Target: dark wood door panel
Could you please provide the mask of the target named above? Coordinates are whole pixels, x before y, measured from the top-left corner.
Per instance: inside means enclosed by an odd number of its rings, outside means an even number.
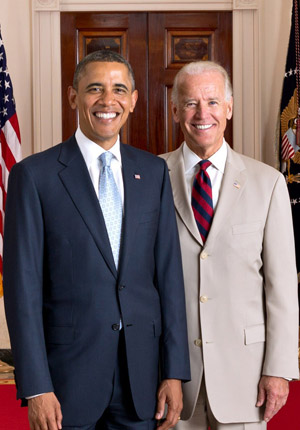
[[[147,13],[80,13],[61,13],[62,80],[63,129],[63,140],[73,133],[77,126],[76,113],[70,109],[67,97],[67,87],[72,84],[73,74],[77,63],[86,55],[99,49],[110,49],[119,53],[129,60],[135,73],[136,86],[139,90],[139,99],[135,111],[131,116],[128,122],[122,129],[121,138],[124,143],[134,142],[134,146],[146,149],[148,145],[146,132],[148,119],[147,104],[147,81],[145,77],[148,73],[147,44]]]
[[[186,12],[88,13],[83,12],[71,13],[67,12],[61,14],[62,78],[63,132],[64,139],[73,133],[77,125],[76,113],[69,108],[67,97],[67,88],[72,82],[74,69],[78,61],[87,54],[98,49],[111,49],[120,53],[130,61],[134,71],[139,97],[135,111],[129,118],[128,124],[124,126],[121,135],[122,141],[157,154],[172,150],[178,147],[183,139],[179,126],[173,122],[170,107],[170,99],[173,80],[179,69],[188,62],[201,59],[219,61],[232,76],[232,12]],[[225,133],[227,140],[232,144],[232,126],[230,123]]]
[[[223,65],[231,76],[232,72],[232,12],[181,13],[149,13],[149,70],[152,78],[149,82],[149,124],[150,148],[151,152],[158,153],[168,152],[177,148],[183,140],[183,136],[178,125],[173,122],[170,106],[170,102],[172,85],[175,75],[182,66],[192,61],[201,60],[209,60],[216,61]],[[230,122],[226,131],[226,139],[232,143],[232,126]]]

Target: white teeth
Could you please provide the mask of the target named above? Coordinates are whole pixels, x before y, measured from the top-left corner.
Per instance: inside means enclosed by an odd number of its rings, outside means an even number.
[[[111,119],[116,117],[116,113],[106,113],[98,112],[94,114],[96,115],[95,116],[99,118],[106,119]]]
[[[211,126],[212,128],[212,124],[208,124],[206,125],[196,125],[196,128],[200,130],[205,130],[210,128]]]

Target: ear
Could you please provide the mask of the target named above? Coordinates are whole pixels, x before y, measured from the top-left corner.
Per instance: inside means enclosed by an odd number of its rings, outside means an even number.
[[[130,112],[132,113],[134,110],[136,103],[138,99],[138,91],[136,90],[134,90],[131,95],[131,103]]]
[[[227,112],[226,116],[227,120],[230,120],[232,118],[233,108],[233,98],[231,97],[229,102],[227,102]]]
[[[68,89],[68,97],[69,103],[71,107],[71,108],[75,110],[77,107],[77,91],[71,86],[69,86]]]
[[[173,116],[174,121],[179,124],[180,120],[178,113],[178,107],[175,103],[171,102],[171,109]]]

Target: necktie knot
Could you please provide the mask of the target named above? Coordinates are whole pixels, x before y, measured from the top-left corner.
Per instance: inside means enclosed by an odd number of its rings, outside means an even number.
[[[199,167],[200,165],[200,170],[205,171],[211,164],[212,163],[208,160],[202,160],[201,162],[200,160]]]
[[[113,154],[111,152],[107,151],[103,153],[102,153],[99,158],[100,158],[103,167],[110,167],[112,158],[113,158]]]

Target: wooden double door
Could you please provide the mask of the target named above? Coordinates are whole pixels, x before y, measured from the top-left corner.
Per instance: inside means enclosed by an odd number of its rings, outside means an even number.
[[[103,13],[67,12],[61,14],[62,89],[63,121],[63,139],[67,138],[73,133],[77,125],[76,113],[70,109],[67,98],[67,87],[72,84],[74,70],[77,62],[90,52],[100,49],[110,49],[120,53],[131,63],[134,71],[139,97],[135,110],[121,132],[121,142],[158,154],[176,149],[184,139],[178,125],[173,121],[170,106],[170,99],[173,80],[179,69],[185,64],[199,59],[216,61],[223,65],[232,77],[232,12],[149,12],[127,13]],[[226,139],[232,144],[232,126],[229,122],[226,132]]]

